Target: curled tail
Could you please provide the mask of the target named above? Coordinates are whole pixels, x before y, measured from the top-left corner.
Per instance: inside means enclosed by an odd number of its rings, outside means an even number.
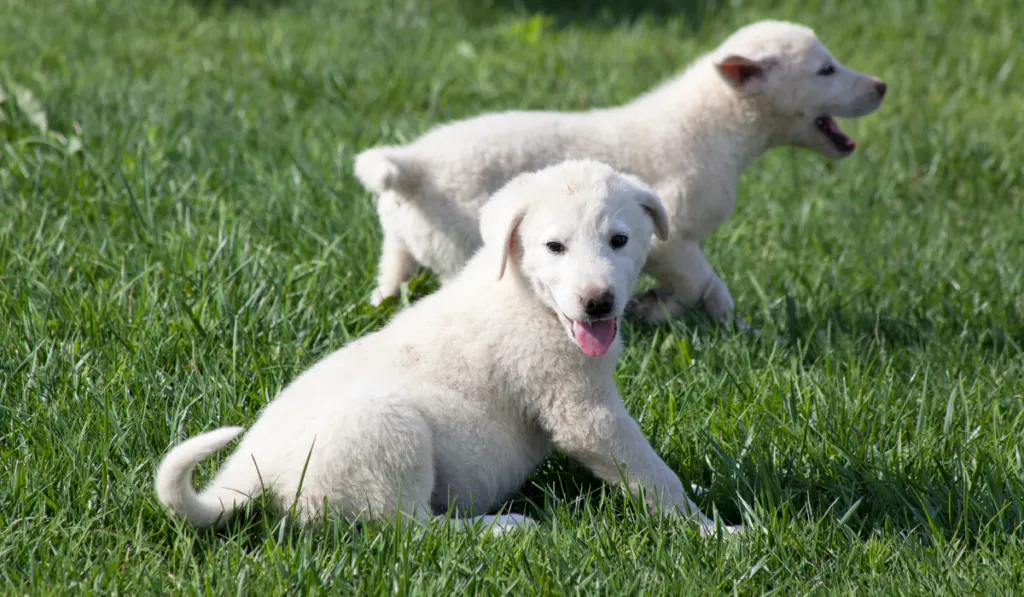
[[[157,495],[161,503],[177,518],[185,518],[194,526],[204,528],[225,522],[236,508],[248,500],[253,492],[259,489],[259,478],[255,469],[234,458],[230,459],[213,483],[198,495],[192,485],[192,472],[197,463],[210,456],[228,444],[242,431],[243,427],[225,427],[195,436],[174,447],[165,457],[159,467],[155,481]]]
[[[355,156],[354,173],[357,178],[367,190],[377,194],[392,190],[405,191],[412,191],[420,184],[419,168],[412,158],[398,154],[399,148],[386,146],[369,149]]]

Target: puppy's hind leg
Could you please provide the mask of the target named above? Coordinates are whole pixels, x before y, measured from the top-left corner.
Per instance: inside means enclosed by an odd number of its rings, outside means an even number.
[[[400,293],[401,284],[413,276],[417,269],[417,262],[401,240],[395,233],[385,230],[384,239],[378,268],[377,285],[370,298],[371,305],[378,306],[388,298],[396,296]]]
[[[306,518],[320,517],[324,504],[348,519],[425,519],[430,517],[430,499],[435,479],[432,431],[428,423],[417,409],[404,399],[405,388],[368,387],[355,389],[356,398],[338,401],[343,407],[325,410],[319,419],[324,422],[317,430],[308,432],[299,443],[312,446],[308,463],[299,462],[307,455],[301,450],[296,451],[294,465],[289,467],[288,489],[281,498],[291,501],[296,494],[296,488],[301,486],[301,508]]]

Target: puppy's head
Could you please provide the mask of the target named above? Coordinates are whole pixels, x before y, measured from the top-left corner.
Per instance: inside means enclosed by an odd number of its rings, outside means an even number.
[[[661,239],[667,238],[669,221],[661,201],[647,185],[635,177],[617,172],[607,165],[595,161],[581,160],[565,162],[536,172],[519,175],[497,192],[481,211],[481,233],[485,247],[492,257],[496,278],[514,276],[526,285],[557,316],[569,338],[588,356],[599,357],[607,352],[617,337],[618,322],[646,259],[653,233]]]
[[[777,21],[761,21],[738,30],[719,47],[713,58],[717,70],[726,82],[756,105],[760,113],[768,116],[771,132],[778,144],[793,144],[806,147],[833,159],[840,159],[852,154],[856,143],[839,128],[833,117],[861,117],[880,108],[887,86],[877,78],[855,71],[837,61],[808,27]]]

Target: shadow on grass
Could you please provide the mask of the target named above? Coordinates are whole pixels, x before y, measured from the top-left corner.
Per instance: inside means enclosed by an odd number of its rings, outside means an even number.
[[[732,504],[739,505],[739,499],[727,500],[726,496],[740,496],[749,504],[757,503],[767,516],[781,522],[798,518],[820,521],[840,521],[863,538],[884,527],[943,541],[959,538],[968,542],[985,535],[986,530],[1000,529],[1009,534],[1020,532],[1024,524],[1024,507],[1019,498],[1024,490],[1021,480],[1008,473],[999,461],[984,457],[978,458],[978,466],[971,471],[947,469],[936,463],[928,463],[924,466],[890,465],[884,462],[851,461],[822,455],[808,459],[792,456],[779,458],[778,451],[765,446],[746,451],[739,461],[724,463],[736,473],[731,479],[716,479],[715,502],[726,518],[739,515],[739,511],[727,510]]]
[[[781,312],[771,315],[772,323],[761,327],[764,322],[753,320],[753,327],[746,329],[717,322],[696,309],[690,309],[667,324],[653,325],[630,322],[625,329],[624,341],[630,343],[651,344],[659,334],[682,330],[684,335],[693,330],[713,341],[738,334],[748,346],[775,344],[797,355],[805,365],[812,366],[842,345],[844,350],[891,352],[897,350],[922,349],[938,337],[958,337],[957,345],[970,344],[993,354],[1024,355],[1024,325],[1019,324],[1004,328],[982,325],[962,330],[937,329],[949,324],[934,323],[926,314],[918,310],[903,312],[866,311],[835,302],[820,312],[814,312],[798,305],[792,297],[787,295]],[[752,363],[761,362],[758,354],[751,354]],[[1011,312],[1014,305],[1006,305]]]
[[[699,31],[706,19],[718,16],[726,7],[724,0],[492,0],[481,2],[470,0],[461,0],[464,13],[472,20],[481,21],[493,19],[496,13],[522,13],[546,15],[555,18],[555,26],[564,26],[573,23],[598,24],[611,26],[623,23],[631,23],[643,17],[659,19],[674,16],[682,16],[690,32]]]
[[[844,526],[865,540],[882,528],[927,542],[961,539],[969,546],[996,528],[1013,535],[1024,529],[1024,508],[1019,499],[1024,489],[1020,481],[1005,473],[995,461],[985,460],[966,478],[932,466],[903,471],[873,463],[842,462],[826,457],[811,458],[781,457],[769,445],[746,450],[739,460],[731,461],[728,455],[713,447],[731,475],[715,475],[712,484],[703,484],[706,492],[693,498],[704,513],[710,516],[715,508],[724,524],[749,524],[742,514],[742,501],[750,505],[767,528],[786,526],[802,520]],[[262,495],[238,510],[221,531],[184,531],[198,536],[192,551],[199,560],[218,553],[210,547],[227,540],[237,540],[244,551],[254,554],[266,548],[267,541],[331,546],[359,543],[364,538],[396,530],[393,522],[356,522],[324,520],[310,525],[292,524]],[[552,520],[547,508],[566,507],[570,515],[602,511],[624,520],[643,509],[618,489],[598,480],[578,464],[559,454],[547,460],[528,480],[517,495],[491,512],[526,514],[543,526]],[[413,532],[410,527],[399,532]]]

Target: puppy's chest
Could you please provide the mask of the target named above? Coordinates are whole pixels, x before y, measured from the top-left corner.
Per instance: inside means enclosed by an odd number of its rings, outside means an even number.
[[[603,385],[612,378],[604,359],[590,359],[567,339],[563,329],[554,330],[532,317],[510,326],[499,313],[476,322],[471,314],[449,315],[432,320],[430,328],[417,330],[413,337],[434,336],[433,341],[425,343],[416,340],[400,343],[392,356],[396,371],[415,371],[457,395],[475,410],[494,411],[492,415],[525,421],[537,418],[540,408],[554,400],[568,400]]]

